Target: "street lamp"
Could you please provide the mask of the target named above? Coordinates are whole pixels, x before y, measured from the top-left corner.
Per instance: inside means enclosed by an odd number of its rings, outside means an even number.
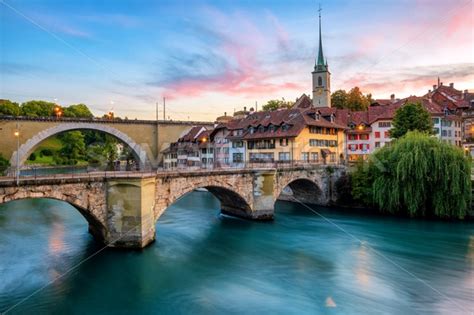
[[[55,114],[57,118],[61,118],[60,117],[62,114],[61,108],[60,106],[56,106],[54,109]]]
[[[16,160],[16,181],[18,187],[19,185],[19,177],[20,173],[19,158],[19,139],[20,133],[18,129],[14,132],[14,134],[17,139],[17,143]]]

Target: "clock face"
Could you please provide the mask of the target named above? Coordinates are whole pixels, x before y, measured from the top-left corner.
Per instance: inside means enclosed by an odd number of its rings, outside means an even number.
[[[322,95],[323,91],[323,89],[321,88],[316,88],[316,94],[318,95]]]

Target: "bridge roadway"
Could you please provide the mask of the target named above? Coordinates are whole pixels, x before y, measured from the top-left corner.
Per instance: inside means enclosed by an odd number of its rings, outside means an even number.
[[[322,205],[328,205],[336,200],[334,182],[347,171],[344,166],[306,165],[302,166],[270,167],[235,169],[169,171],[141,172],[97,172],[78,174],[63,174],[29,177],[20,177],[18,186],[14,177],[0,177],[0,204],[15,200],[30,198],[50,198],[64,201],[74,206],[85,218],[89,224],[89,230],[96,239],[112,247],[143,248],[155,239],[155,228],[156,222],[165,210],[174,202],[188,193],[198,188],[205,188],[221,201],[221,213],[256,220],[269,220],[274,218],[274,204],[285,188],[290,186],[293,198],[301,202]]]

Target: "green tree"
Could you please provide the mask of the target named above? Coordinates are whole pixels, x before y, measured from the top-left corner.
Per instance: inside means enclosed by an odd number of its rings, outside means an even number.
[[[269,100],[262,108],[263,111],[272,111],[283,108],[290,108],[295,104],[293,103],[288,101],[282,100]]]
[[[60,138],[64,145],[59,152],[61,160],[61,164],[68,164],[73,165],[78,164],[79,160],[83,160],[86,151],[85,147],[84,136],[81,131],[70,131],[60,135]]]
[[[4,176],[6,171],[10,166],[10,162],[6,158],[5,159],[1,153],[0,154],[0,176]]]
[[[348,107],[348,102],[347,104],[348,98],[348,96],[346,91],[341,89],[332,93],[331,98],[331,106],[336,108],[343,109]]]
[[[1,115],[18,116],[20,113],[20,108],[18,103],[13,102],[9,100],[0,100],[0,117]]]
[[[84,104],[77,104],[75,105],[71,105],[63,109],[64,114],[63,112],[64,117],[68,117],[87,118],[93,118],[94,116],[88,107]]]
[[[54,109],[57,105],[55,103],[37,100],[32,100],[34,101],[29,101],[21,104],[21,115],[32,117],[46,117],[53,116],[55,115],[54,110]]]
[[[411,131],[390,146],[383,147],[372,154],[371,159],[353,173],[352,191],[355,199],[361,200],[368,204],[373,204],[383,212],[406,214],[410,216],[420,216],[448,218],[464,218],[470,209],[471,197],[471,158],[465,156],[463,150],[417,131]],[[360,181],[354,181],[354,177],[360,177]]]
[[[360,87],[354,87],[348,92],[347,97],[347,108],[354,111],[363,111],[367,110],[370,105],[370,103],[366,96],[363,95],[359,88]]]
[[[409,103],[397,109],[397,110],[392,123],[393,128],[390,131],[390,136],[393,138],[399,138],[406,134],[408,131],[412,131],[416,130],[428,134],[432,134],[433,130],[433,125],[431,117],[429,112],[419,103]]]

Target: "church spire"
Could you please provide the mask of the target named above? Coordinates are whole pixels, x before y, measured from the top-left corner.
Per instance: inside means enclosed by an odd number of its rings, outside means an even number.
[[[321,5],[319,5],[319,43],[318,56],[317,61],[315,65],[315,70],[317,71],[326,70],[327,68],[327,60],[326,63],[325,65],[325,61],[323,53],[322,41],[321,22],[321,14],[322,8],[321,10]]]

